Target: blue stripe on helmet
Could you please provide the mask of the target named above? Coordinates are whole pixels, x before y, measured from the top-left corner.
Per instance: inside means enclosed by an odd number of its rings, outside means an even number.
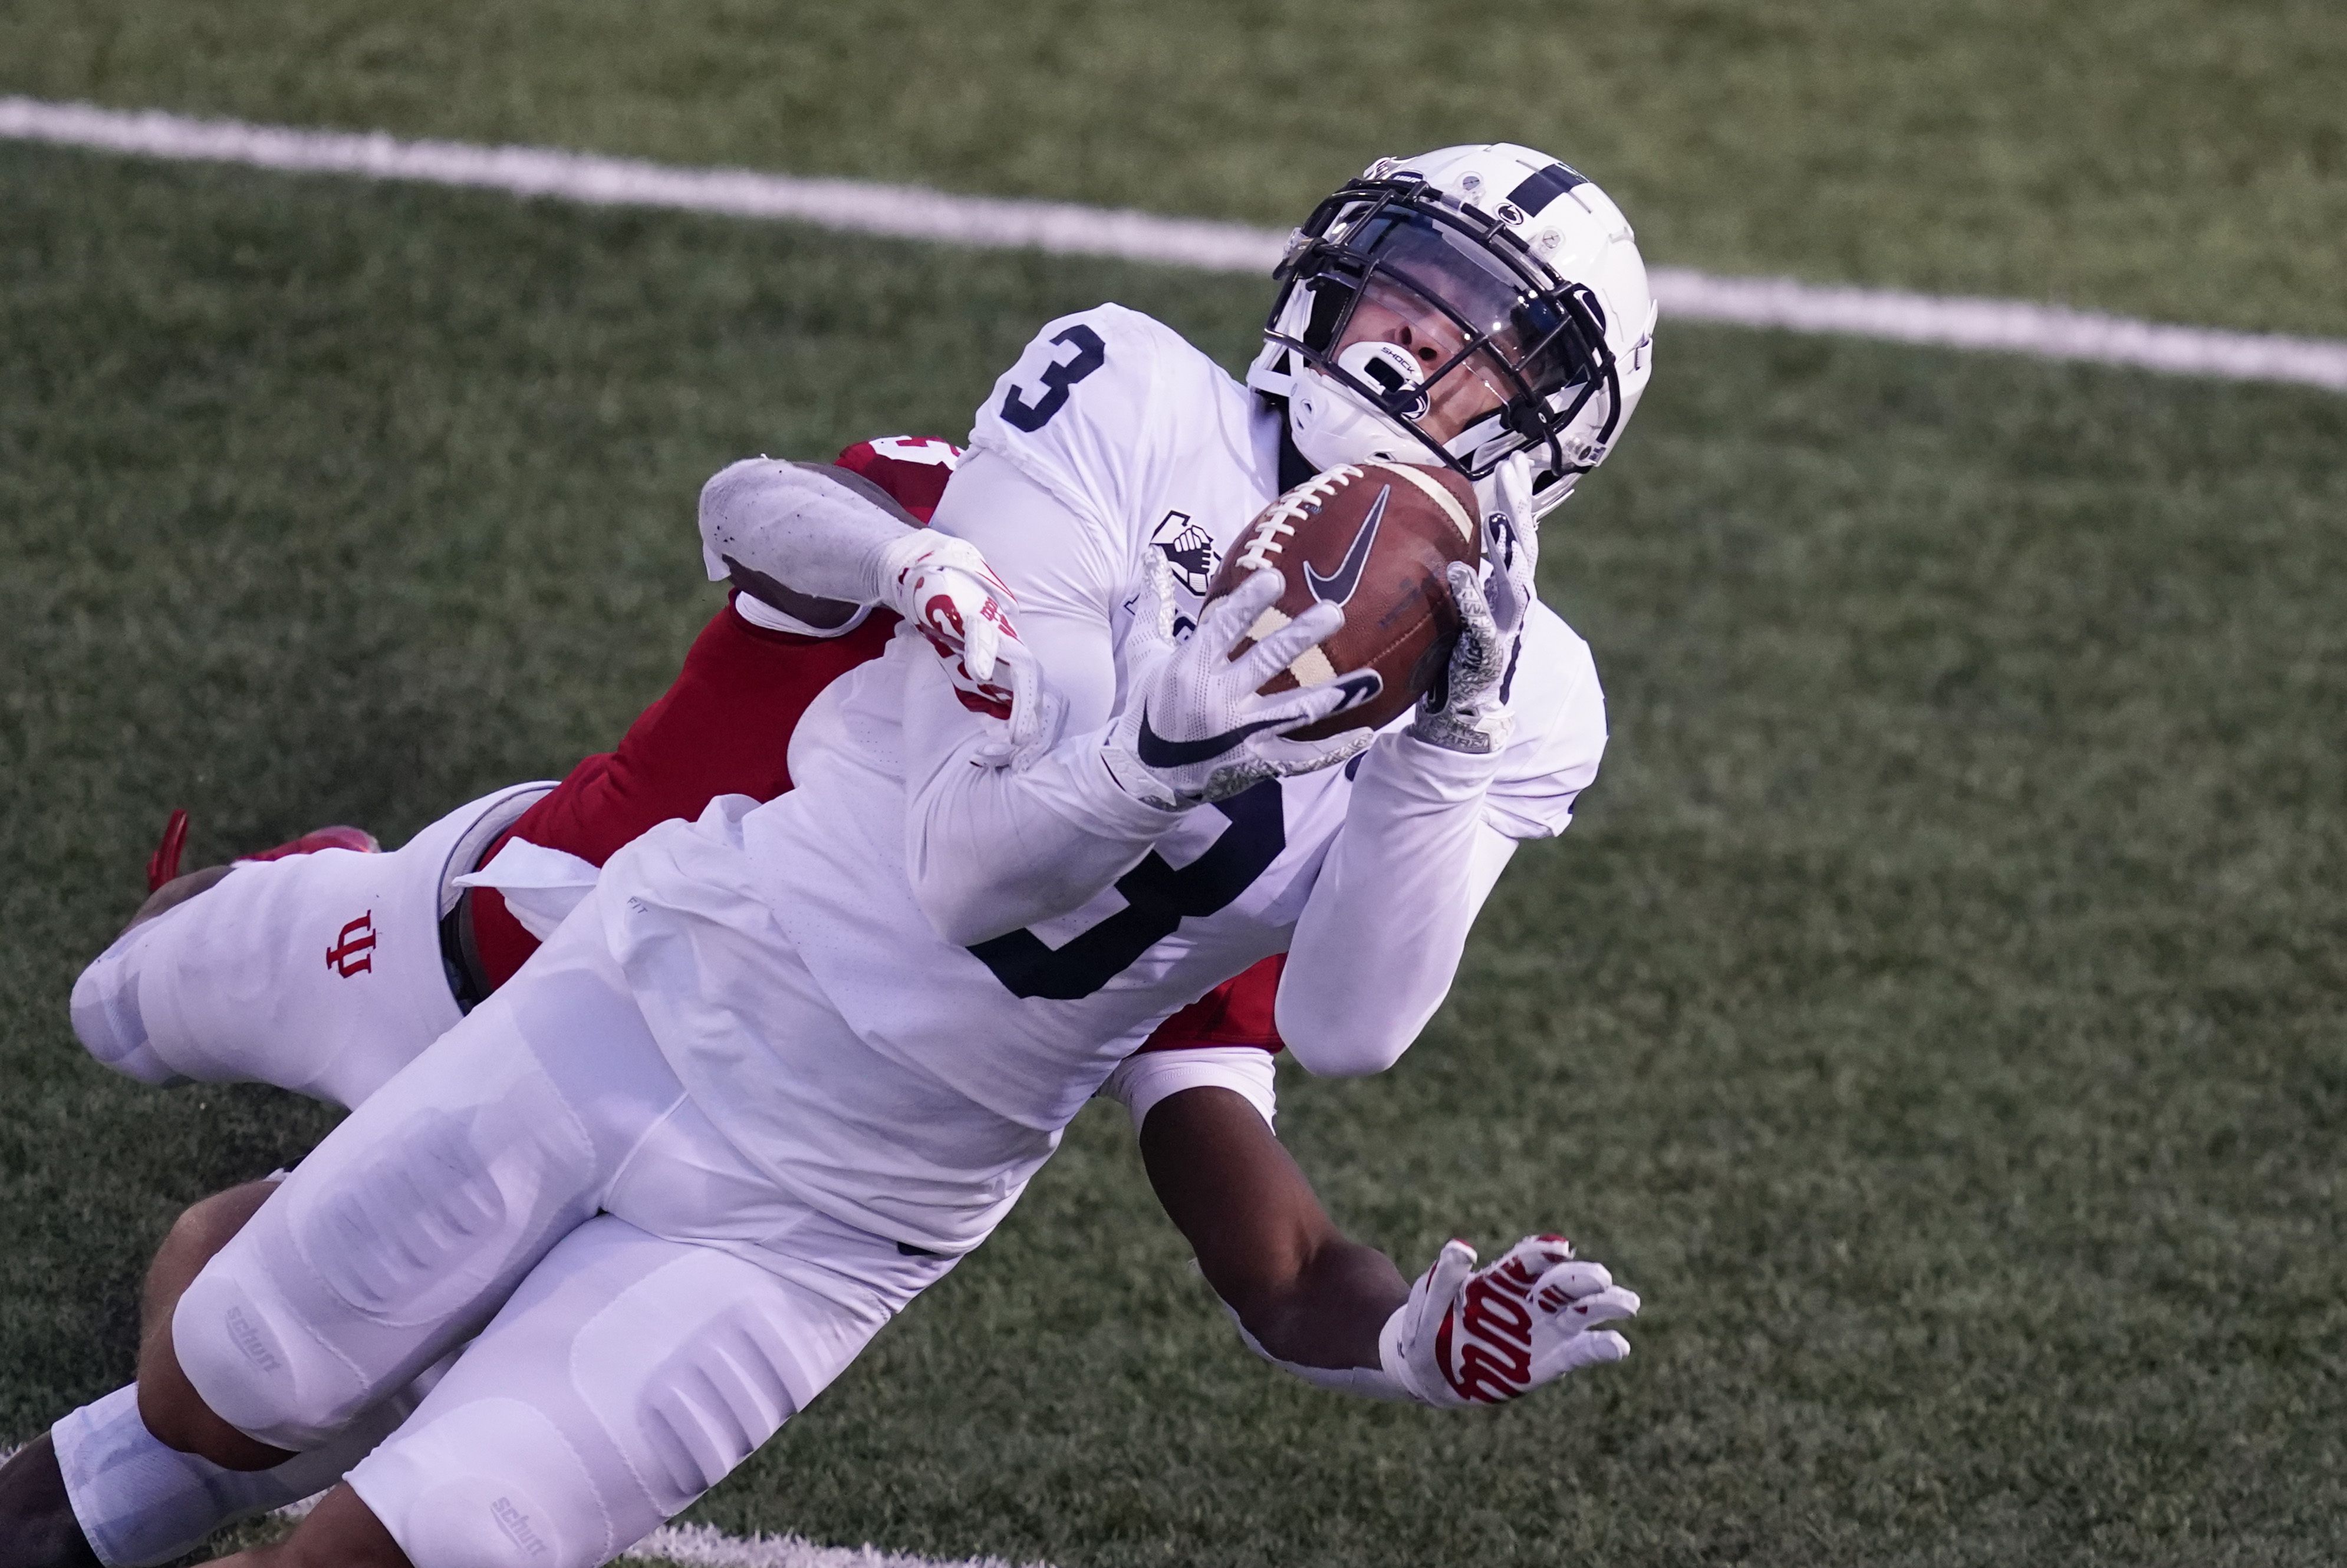
[[[1557,161],[1528,177],[1509,192],[1508,200],[1534,216],[1554,200],[1575,187],[1588,182],[1585,177],[1563,163]]]

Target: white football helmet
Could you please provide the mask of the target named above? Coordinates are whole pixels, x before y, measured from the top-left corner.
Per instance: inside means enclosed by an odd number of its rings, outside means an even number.
[[[1612,449],[1650,377],[1655,307],[1631,227],[1614,203],[1583,176],[1553,158],[1512,143],[1447,148],[1406,159],[1381,159],[1322,202],[1294,236],[1276,275],[1280,284],[1247,384],[1286,404],[1291,434],[1301,455],[1319,468],[1379,459],[1448,466],[1473,482],[1487,514],[1502,508],[1495,474],[1511,461],[1528,467],[1535,512],[1549,511]]]

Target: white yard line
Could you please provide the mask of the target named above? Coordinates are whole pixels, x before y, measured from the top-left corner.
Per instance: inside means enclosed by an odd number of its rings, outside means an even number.
[[[620,1561],[672,1563],[686,1568],[1015,1568],[1007,1560],[992,1557],[943,1560],[883,1551],[868,1544],[854,1548],[821,1546],[798,1536],[758,1533],[746,1538],[731,1535],[708,1525],[689,1524],[664,1526],[620,1555]],[[323,1493],[277,1512],[277,1517],[296,1521],[313,1510]],[[1028,1564],[1025,1568],[1049,1568],[1043,1564]]]
[[[689,1568],[1012,1568],[998,1557],[942,1561],[881,1551],[871,1546],[851,1549],[817,1546],[797,1537],[757,1535],[746,1539],[732,1536],[707,1526],[665,1526],[625,1554],[625,1560],[672,1562]]]
[[[823,1547],[795,1536],[756,1534],[746,1538],[733,1536],[710,1526],[690,1524],[663,1527],[621,1555],[620,1561],[673,1563],[686,1568],[1014,1568],[1008,1561],[997,1558],[936,1559],[882,1551],[869,1545],[855,1548]],[[321,1498],[313,1498],[277,1512],[277,1517],[297,1521],[313,1509]],[[17,1445],[0,1446],[0,1466],[15,1456]],[[1025,1568],[1048,1568],[1042,1564],[1028,1564]]]
[[[1266,272],[1281,253],[1282,237],[1235,224],[1182,220],[1051,202],[968,197],[855,180],[781,176],[743,169],[686,168],[533,147],[496,147],[200,119],[156,111],[124,112],[87,106],[0,96],[0,138],[47,142],[139,156],[486,189],[590,204],[651,207],[752,218],[794,220],[830,229],[985,248],[1015,248],[1153,261],[1216,271]]]
[[[757,1533],[746,1538],[733,1536],[704,1524],[664,1526],[622,1554],[620,1561],[671,1563],[689,1568],[1014,1568],[1008,1561],[993,1557],[944,1560],[886,1552],[871,1545],[851,1548],[821,1546],[796,1536]],[[313,1509],[323,1494],[279,1511],[277,1517],[297,1521]],[[1047,1568],[1041,1564],[1030,1564],[1026,1568]]]
[[[140,156],[484,189],[591,204],[638,206],[804,222],[835,230],[986,248],[1014,248],[1140,261],[1218,272],[1266,273],[1280,254],[1285,235],[1242,225],[1046,201],[959,196],[910,187],[723,169],[692,169],[539,148],[497,147],[258,125],[0,96],[0,140],[36,141]],[[1667,317],[2083,361],[2236,380],[2293,383],[2347,392],[2347,341],[2169,325],[2025,302],[1813,285],[1788,279],[1722,277],[1680,268],[1655,267],[1651,276]]]

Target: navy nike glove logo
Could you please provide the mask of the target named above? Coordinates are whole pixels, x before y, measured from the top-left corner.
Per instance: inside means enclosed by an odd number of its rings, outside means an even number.
[[[1214,759],[1256,733],[1284,725],[1300,726],[1308,721],[1288,718],[1256,722],[1194,741],[1172,741],[1153,731],[1144,707],[1134,746],[1141,762],[1153,768],[1181,767]],[[1339,677],[1334,683],[1345,697],[1324,719],[1361,705],[1376,697],[1382,689],[1382,679],[1373,669]]]
[[[1372,668],[1337,678],[1336,684],[1345,694],[1344,699],[1327,717],[1332,717],[1374,699],[1382,691],[1382,677]]]
[[[1194,741],[1172,741],[1153,731],[1144,708],[1136,739],[1135,752],[1143,764],[1153,768],[1177,768],[1212,760],[1261,731],[1297,722],[1291,718],[1260,721]]]
[[[1354,593],[1369,554],[1391,490],[1389,485],[1382,488],[1375,497],[1344,558],[1335,573],[1323,577],[1307,561],[1304,568],[1307,585],[1317,601],[1343,606]]]

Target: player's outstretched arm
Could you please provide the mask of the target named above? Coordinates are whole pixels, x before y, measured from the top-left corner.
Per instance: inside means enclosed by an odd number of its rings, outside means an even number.
[[[923,629],[933,642],[960,657],[977,682],[999,684],[1030,709],[1037,699],[1032,664],[1012,622],[1016,600],[972,544],[920,528],[917,519],[879,485],[841,466],[758,458],[735,461],[705,483],[699,502],[699,525],[712,579],[723,577],[765,602],[818,625],[839,625],[858,604],[880,604]]]
[[[1527,1237],[1483,1269],[1465,1242],[1449,1242],[1428,1272],[1409,1285],[1387,1256],[1342,1235],[1255,1105],[1230,1089],[1201,1087],[1174,1093],[1149,1108],[1139,1134],[1145,1167],[1165,1212],[1193,1245],[1200,1267],[1256,1353],[1320,1387],[1447,1408],[1504,1402],[1579,1368],[1626,1358],[1627,1341],[1603,1325],[1635,1315],[1641,1301],[1559,1235]]]
[[[1284,1364],[1339,1371],[1377,1367],[1380,1329],[1409,1296],[1409,1284],[1386,1255],[1346,1236],[1330,1217],[1310,1184],[1254,1105],[1230,1088],[1199,1087],[1174,1093],[1149,1108],[1140,1130],[1140,1146],[1150,1181],[1167,1214],[1191,1245],[1202,1273],[1262,1354]]]
[[[1348,1075],[1384,1071],[1409,1048],[1446,996],[1474,918],[1519,840],[1562,832],[1576,796],[1594,779],[1604,742],[1604,705],[1585,646],[1533,599],[1535,554],[1528,502],[1518,518],[1487,518],[1488,584],[1460,565],[1450,569],[1450,586],[1464,623],[1446,681],[1426,697],[1407,733],[1383,734],[1361,760],[1351,801],[1295,934],[1276,1006],[1280,1030],[1296,1059],[1314,1073]]]

